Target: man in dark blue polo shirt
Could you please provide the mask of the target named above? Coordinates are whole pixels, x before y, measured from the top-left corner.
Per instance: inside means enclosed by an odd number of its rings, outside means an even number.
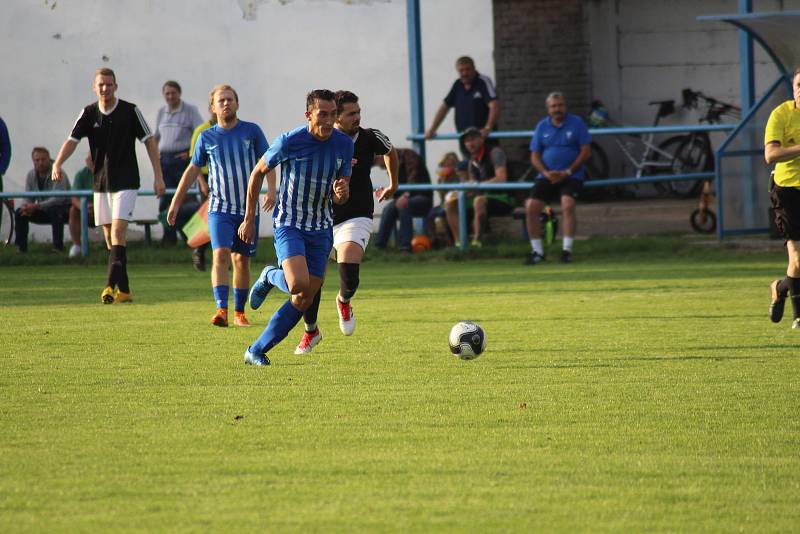
[[[538,172],[530,197],[526,202],[526,223],[531,243],[532,251],[524,263],[534,265],[544,260],[544,253],[540,230],[540,215],[546,204],[560,199],[563,223],[563,245],[561,259],[562,263],[569,263],[572,258],[573,239],[576,227],[576,200],[583,184],[584,172],[584,164],[590,156],[591,137],[583,120],[575,115],[567,113],[566,99],[562,93],[554,92],[545,99],[548,115],[537,124],[530,143],[531,163]]]
[[[500,109],[496,91],[492,81],[488,76],[481,74],[476,71],[473,59],[467,56],[462,56],[456,62],[456,68],[460,78],[454,82],[450,91],[435,114],[431,127],[425,134],[426,140],[434,137],[439,127],[451,108],[455,107],[455,124],[457,132],[462,132],[471,126],[479,129],[484,138],[497,127]],[[461,151],[465,158],[469,157],[469,153],[462,142],[460,142]]]

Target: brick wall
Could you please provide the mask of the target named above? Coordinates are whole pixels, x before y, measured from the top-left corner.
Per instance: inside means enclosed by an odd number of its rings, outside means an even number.
[[[545,115],[544,100],[549,92],[558,90],[566,93],[571,112],[581,115],[586,115],[591,93],[591,82],[589,46],[585,21],[584,0],[493,0],[496,83],[502,104],[501,126],[502,130],[529,130]],[[502,143],[513,159],[527,159],[526,140],[507,140]]]

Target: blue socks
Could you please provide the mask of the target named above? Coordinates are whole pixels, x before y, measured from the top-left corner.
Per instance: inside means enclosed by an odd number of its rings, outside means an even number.
[[[288,286],[283,269],[277,268],[272,268],[267,273],[267,278],[270,284],[276,287],[285,293],[289,294],[289,290]]]
[[[213,293],[217,308],[221,308],[228,309],[229,286],[225,285],[213,286]]]
[[[234,308],[236,312],[244,312],[246,302],[248,297],[249,289],[247,288],[234,288]]]
[[[302,318],[303,312],[297,309],[292,305],[291,300],[287,300],[273,315],[267,326],[258,339],[247,349],[254,354],[264,354],[286,337],[291,330]]]

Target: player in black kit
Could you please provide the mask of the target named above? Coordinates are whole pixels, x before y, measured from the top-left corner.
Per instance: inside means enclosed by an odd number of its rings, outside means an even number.
[[[336,128],[350,136],[354,143],[354,158],[350,183],[350,197],[348,202],[342,205],[334,205],[334,246],[336,253],[340,283],[337,305],[340,329],[345,336],[352,335],[356,324],[350,301],[359,286],[359,268],[371,234],[374,208],[373,193],[380,201],[392,199],[398,186],[399,158],[388,137],[378,130],[360,127],[361,112],[357,96],[350,91],[338,91],[336,95],[337,113]],[[304,314],[305,332],[294,354],[308,353],[323,339],[317,324],[317,319],[320,301],[321,288],[312,305]],[[383,155],[391,184],[374,191],[370,173],[376,155]]]

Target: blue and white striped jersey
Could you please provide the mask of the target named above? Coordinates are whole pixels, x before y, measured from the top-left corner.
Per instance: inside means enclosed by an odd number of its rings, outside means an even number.
[[[258,155],[264,153],[269,147],[265,136],[260,127],[254,123],[240,121],[228,131],[217,124],[203,131],[197,141],[191,163],[200,167],[208,164],[209,200],[209,212],[217,212],[240,215],[245,215],[248,179],[258,160]]]
[[[270,170],[281,164],[281,171],[273,217],[275,227],[292,226],[306,231],[326,229],[333,226],[332,184],[339,177],[350,177],[354,146],[349,136],[335,129],[330,137],[324,141],[317,140],[304,126],[282,134],[273,143],[262,157]]]

